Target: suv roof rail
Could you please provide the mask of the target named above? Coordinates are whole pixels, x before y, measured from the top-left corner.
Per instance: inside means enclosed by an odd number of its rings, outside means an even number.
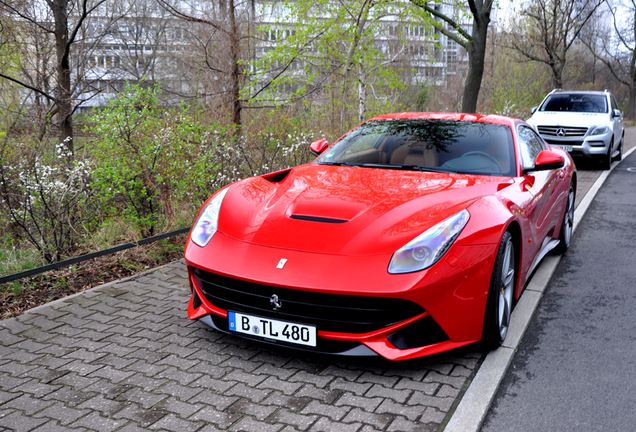
[[[562,91],[562,89],[560,88],[556,88],[552,90],[552,92],[551,90],[549,94],[556,93],[554,92]]]

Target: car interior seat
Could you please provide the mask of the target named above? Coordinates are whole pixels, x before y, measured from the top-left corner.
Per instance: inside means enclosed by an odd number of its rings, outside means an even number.
[[[429,148],[426,143],[424,143],[414,140],[409,140],[392,152],[390,159],[390,164],[399,165],[417,165],[434,167],[438,166],[438,156],[435,148]]]

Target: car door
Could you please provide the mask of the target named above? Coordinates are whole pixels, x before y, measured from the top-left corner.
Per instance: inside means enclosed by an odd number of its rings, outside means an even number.
[[[554,208],[557,202],[556,185],[558,181],[558,170],[532,171],[524,176],[522,186],[524,193],[528,195],[524,201],[525,205],[524,211],[530,225],[532,250],[531,256],[526,258],[533,261],[534,257],[549,239],[558,217],[558,213]],[[539,153],[547,148],[543,140],[528,125],[518,125],[518,143],[522,166],[526,169],[534,167],[534,163]],[[530,266],[532,261],[528,262]]]

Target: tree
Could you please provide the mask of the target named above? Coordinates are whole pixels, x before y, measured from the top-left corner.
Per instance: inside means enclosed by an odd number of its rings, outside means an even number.
[[[568,58],[568,54],[574,43],[579,37],[582,30],[594,15],[598,8],[605,0],[582,0],[578,1],[566,0],[537,0],[530,2],[522,11],[514,27],[519,30],[512,42],[512,48],[527,59],[547,64],[552,69],[554,88],[561,88],[563,84],[563,72]]]
[[[425,0],[411,0],[412,3],[421,8],[432,18],[432,23],[438,31],[464,48],[468,51],[469,63],[468,73],[465,82],[462,103],[462,111],[468,113],[475,113],[477,109],[477,103],[483,76],[487,43],[487,35],[491,12],[494,0],[468,0],[469,13],[459,13],[463,11],[458,0],[453,1],[453,8],[454,16],[443,13],[441,5],[445,4],[440,0],[436,0],[432,3]],[[471,33],[462,27],[472,15],[472,29]]]
[[[244,79],[243,75],[242,60],[247,57],[242,43],[245,38],[242,33],[240,24],[249,22],[245,11],[239,10],[236,6],[235,0],[217,3],[213,2],[207,3],[181,1],[175,2],[168,0],[157,0],[173,16],[186,22],[206,28],[207,32],[198,33],[196,28],[190,29],[190,39],[203,51],[194,70],[200,69],[202,65],[215,76],[215,81],[221,81],[219,94],[228,94],[231,114],[231,121],[239,132],[242,124],[241,115],[243,104],[240,94]]]
[[[52,36],[54,41],[55,57],[55,75],[53,91],[37,85],[32,85],[24,81],[22,77],[0,72],[0,77],[13,82],[40,95],[53,103],[55,107],[52,114],[56,115],[60,142],[65,143],[71,155],[73,151],[73,126],[72,117],[77,105],[73,107],[73,99],[74,89],[71,65],[72,48],[77,41],[82,27],[87,19],[105,0],[97,0],[89,3],[89,0],[45,0],[46,8],[42,8],[39,4],[32,4],[28,2],[21,3],[4,0],[0,0],[0,5],[19,21],[40,30],[41,34]],[[25,40],[25,44],[32,44],[37,41]]]
[[[629,89],[627,109],[627,119],[636,120],[636,0],[628,0],[619,7],[612,7],[611,2],[606,2],[611,14],[615,37],[608,37],[607,29],[600,28],[595,32],[590,32],[582,41],[601,62],[606,65],[612,75]]]
[[[356,121],[361,122],[367,118],[369,87],[376,95],[376,87],[403,88],[403,83],[393,67],[403,56],[405,49],[403,30],[413,23],[407,19],[408,14],[404,6],[385,0],[345,0],[338,2],[323,0],[299,0],[280,3],[263,11],[262,24],[259,28],[261,39],[258,49],[261,54],[251,64],[252,87],[248,96],[250,100],[258,104],[279,106],[302,100],[324,91],[331,93],[333,103],[338,105],[340,129],[350,126],[346,118],[351,89],[356,88],[355,102],[350,105],[357,108]]]

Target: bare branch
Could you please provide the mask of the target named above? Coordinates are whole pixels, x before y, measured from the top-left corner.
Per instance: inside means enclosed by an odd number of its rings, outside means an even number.
[[[4,78],[15,83],[31,90],[40,94],[50,100],[56,103],[58,102],[58,99],[48,94],[42,90],[30,85],[10,76],[0,72],[0,77]]]
[[[412,3],[421,8],[433,16],[449,24],[457,33],[457,35],[444,27],[442,22],[433,20],[432,24],[442,33],[456,42],[460,45],[466,48],[473,43],[473,39],[455,20],[439,11],[436,10],[430,6],[427,0],[411,0]],[[468,2],[471,4],[474,2]]]

